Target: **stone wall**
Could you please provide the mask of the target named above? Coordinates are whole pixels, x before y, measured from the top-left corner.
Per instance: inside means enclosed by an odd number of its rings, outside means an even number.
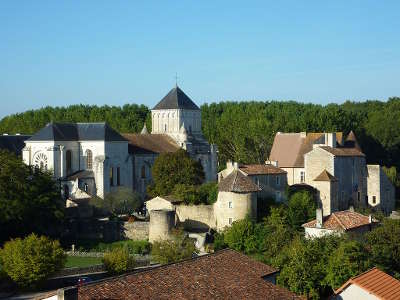
[[[181,204],[176,206],[176,211],[177,223],[183,224],[185,229],[192,230],[205,230],[209,228],[215,228],[216,224],[215,223],[214,211],[212,205],[185,205]]]
[[[133,240],[147,240],[149,236],[149,222],[140,221],[137,221],[133,222],[124,222],[123,225],[123,233],[124,237]]]

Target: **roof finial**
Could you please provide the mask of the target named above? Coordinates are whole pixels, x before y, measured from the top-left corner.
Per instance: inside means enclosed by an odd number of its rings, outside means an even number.
[[[176,87],[178,87],[178,78],[177,71],[175,75]]]

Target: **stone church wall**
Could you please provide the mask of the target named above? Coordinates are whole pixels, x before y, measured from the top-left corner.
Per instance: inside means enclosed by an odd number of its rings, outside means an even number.
[[[123,229],[124,237],[133,240],[147,240],[149,237],[149,222],[140,221],[137,221],[133,222],[124,222],[123,225]]]

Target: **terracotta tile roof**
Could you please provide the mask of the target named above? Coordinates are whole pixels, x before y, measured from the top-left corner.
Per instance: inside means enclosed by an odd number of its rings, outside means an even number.
[[[222,192],[228,192],[247,193],[262,191],[261,190],[253,181],[238,170],[233,170],[229,175],[221,180],[218,184],[218,190]]]
[[[355,284],[374,295],[380,299],[387,300],[393,300],[400,299],[400,281],[389,275],[381,271],[375,267],[372,269],[348,280],[342,287],[335,291],[335,294],[339,294],[350,285]]]
[[[277,271],[273,268],[230,249],[188,260],[155,268],[137,273],[128,274],[87,284],[79,288],[79,299],[302,299],[301,297],[264,279],[261,277],[271,275]]]
[[[169,152],[173,152],[178,151],[179,147],[171,137],[165,134],[122,134],[123,137],[128,140],[129,144],[128,145],[129,153],[140,154],[156,154]]]
[[[313,180],[315,181],[337,181],[337,178],[329,173],[326,169]]]
[[[346,231],[354,229],[359,227],[364,226],[370,225],[369,221],[369,217],[353,211],[345,210],[347,211],[342,211],[334,212],[330,215],[323,218],[323,224],[322,228],[326,229],[335,230],[342,230]],[[302,225],[304,227],[311,228],[315,228],[316,224],[316,219]],[[374,218],[372,223],[378,223]]]
[[[300,168],[304,167],[304,155],[312,150],[315,143],[323,143],[325,139],[325,133],[277,133],[275,136],[269,159],[272,161],[278,161],[278,166],[281,167]],[[337,142],[340,146],[342,143],[342,132],[337,132],[336,137]]]
[[[273,165],[269,164],[251,164],[249,165],[241,165],[239,168],[241,171],[249,175],[259,175],[278,174],[286,174],[287,172]]]

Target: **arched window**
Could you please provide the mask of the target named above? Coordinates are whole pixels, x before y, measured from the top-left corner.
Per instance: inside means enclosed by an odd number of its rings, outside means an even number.
[[[67,174],[71,173],[72,169],[72,152],[71,150],[67,150],[66,153],[66,166]]]
[[[91,170],[93,166],[93,160],[92,151],[88,149],[86,151],[86,169]]]
[[[141,178],[146,178],[146,169],[144,165],[143,165],[141,169]]]

